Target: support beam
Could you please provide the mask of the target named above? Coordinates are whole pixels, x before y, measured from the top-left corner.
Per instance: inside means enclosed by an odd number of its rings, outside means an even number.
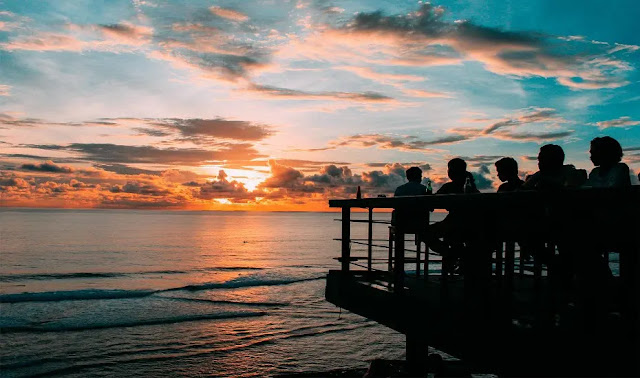
[[[350,207],[342,207],[342,248],[341,252],[342,258],[342,272],[349,272],[350,258]]]
[[[395,236],[395,255],[394,278],[394,292],[398,293],[402,293],[404,288],[405,264],[405,247],[404,249],[405,241],[405,235],[402,230],[396,229]]]
[[[369,208],[368,227],[368,263],[367,268],[368,266],[368,271],[372,271],[372,249],[373,227],[373,208],[371,207]]]

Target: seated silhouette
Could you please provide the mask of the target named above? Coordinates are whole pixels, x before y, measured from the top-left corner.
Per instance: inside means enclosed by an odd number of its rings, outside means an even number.
[[[429,227],[428,239],[430,248],[436,252],[442,254],[442,269],[445,274],[454,273],[460,266],[460,259],[463,254],[468,234],[472,214],[463,209],[452,209],[444,220],[435,223]],[[480,193],[475,185],[475,181],[471,173],[466,170],[467,166],[466,162],[459,158],[454,158],[448,162],[448,177],[452,180],[444,184],[435,194],[449,194]]]
[[[495,166],[497,171],[498,177],[502,183],[498,188],[497,192],[509,192],[517,190],[524,184],[524,181],[519,178],[518,173],[518,165],[515,159],[509,157],[505,157],[495,162]]]
[[[590,158],[595,167],[590,173],[588,179],[583,186],[600,188],[603,187],[627,187],[631,185],[629,167],[620,161],[623,155],[622,148],[618,141],[608,136],[594,138],[591,142],[590,153]]]
[[[403,232],[410,233],[414,233],[421,232],[426,226],[426,209],[418,209],[413,208],[409,209],[394,209],[392,213],[392,225],[400,228]],[[405,171],[408,182],[396,188],[394,193],[394,197],[406,196],[427,195],[427,187],[421,184],[422,178],[422,170],[418,167],[411,167]]]
[[[527,177],[521,189],[529,189],[547,191],[552,191],[564,188],[579,187],[586,181],[587,176],[585,170],[581,169],[577,169],[572,165],[564,165],[565,154],[563,150],[560,146],[552,144],[548,144],[541,147],[538,156],[538,163],[539,171]]]

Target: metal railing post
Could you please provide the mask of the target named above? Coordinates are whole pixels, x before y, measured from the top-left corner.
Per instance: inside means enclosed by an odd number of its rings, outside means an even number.
[[[342,207],[342,249],[341,253],[342,259],[342,272],[348,272],[350,263],[350,207]]]
[[[371,207],[369,208],[368,227],[368,263],[367,268],[368,266],[368,271],[371,272],[372,270],[372,244],[373,222],[373,208]]]

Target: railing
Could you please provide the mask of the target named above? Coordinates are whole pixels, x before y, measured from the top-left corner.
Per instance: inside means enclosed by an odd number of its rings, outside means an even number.
[[[594,227],[609,222],[606,217],[616,216],[627,221],[630,231],[639,226],[640,210],[640,187],[636,186],[629,189],[582,189],[551,193],[529,192],[432,195],[407,197],[330,200],[329,206],[342,208],[342,228],[341,243],[341,270],[348,273],[351,265],[363,259],[351,256],[351,244],[365,245],[367,249],[366,270],[372,272],[374,261],[382,261],[386,259],[373,259],[373,247],[386,247],[373,242],[387,241],[388,255],[387,259],[388,271],[393,274],[394,292],[404,289],[406,252],[416,253],[416,276],[420,276],[420,264],[424,261],[424,278],[429,276],[429,255],[437,255],[429,250],[428,240],[419,240],[416,250],[405,250],[405,232],[401,229],[392,229],[388,239],[374,239],[373,224],[388,224],[388,221],[374,220],[374,209],[433,209],[463,210],[470,214],[477,214],[478,218],[469,220],[483,222],[481,229],[487,234],[485,240],[494,243],[490,264],[491,275],[507,283],[511,282],[515,274],[524,274],[526,265],[521,252],[516,265],[516,242],[523,239],[534,240],[553,254],[556,242],[563,232],[572,232],[585,220],[575,216],[574,212],[583,212],[582,216],[594,216]],[[634,283],[638,270],[638,242],[630,239],[625,246],[632,248],[620,256],[620,272]],[[367,223],[367,239],[351,239],[351,223]],[[533,276],[538,280],[546,269],[539,259],[534,256],[532,270]],[[363,208],[368,210],[368,219],[351,219],[351,208]],[[421,245],[425,243],[425,260],[421,261]],[[599,237],[606,239],[607,235],[583,235],[582,237]],[[533,213],[538,223],[530,221]],[[430,226],[423,230],[426,235]],[[632,232],[623,237],[632,237]],[[607,244],[605,239],[602,244]]]

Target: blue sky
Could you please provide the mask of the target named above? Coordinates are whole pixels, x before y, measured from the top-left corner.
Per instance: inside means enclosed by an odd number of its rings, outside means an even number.
[[[590,171],[589,141],[599,135],[613,136],[626,148],[624,161],[637,173],[640,169],[640,42],[636,24],[640,11],[637,1],[534,1],[328,1],[318,0],[270,1],[0,1],[0,135],[4,181],[14,184],[20,179],[26,182],[6,196],[9,202],[66,206],[75,199],[87,206],[212,206],[273,208],[286,202],[321,208],[327,197],[345,195],[358,183],[374,192],[388,192],[402,180],[402,168],[420,164],[437,185],[445,181],[446,160],[462,155],[489,191],[497,185],[493,164],[501,156],[514,156],[524,174],[536,170],[535,157],[541,144],[556,143],[564,147],[568,162]],[[184,173],[185,182],[167,180],[167,171]],[[94,187],[73,189],[71,179]],[[139,190],[146,185],[157,187],[158,191]]]

